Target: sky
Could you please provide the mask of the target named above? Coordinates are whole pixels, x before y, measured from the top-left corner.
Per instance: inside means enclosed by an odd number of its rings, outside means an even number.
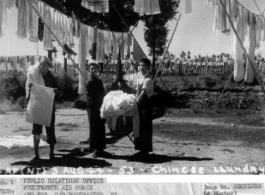
[[[185,52],[190,51],[192,56],[200,54],[201,55],[206,55],[219,54],[223,52],[233,54],[232,45],[233,41],[232,36],[224,35],[225,34],[216,35],[212,30],[214,14],[214,7],[204,7],[204,0],[192,0],[192,6],[193,12],[189,14],[182,14],[180,21],[170,46],[169,51],[177,56],[183,51]],[[32,42],[28,41],[28,39],[22,40],[16,37],[17,19],[17,9],[8,14],[8,25],[4,36],[0,38],[0,56],[27,55],[36,55],[38,50],[39,55],[47,55],[47,51],[42,49],[43,45],[40,41],[38,45]],[[146,54],[149,54],[143,35],[144,26],[142,22],[140,22],[133,32],[134,35]],[[255,13],[260,14],[254,3],[254,0],[239,0],[246,8]],[[176,24],[176,20],[173,20],[168,23],[169,32],[168,39],[169,41]],[[265,0],[255,0],[262,11],[265,9]],[[256,52],[261,52],[265,58],[265,43],[261,43],[261,48]],[[63,58],[60,51],[57,61],[63,62]],[[61,49],[56,42],[55,46],[61,51]],[[77,43],[73,51],[77,52]],[[175,17],[178,18],[178,13]],[[77,61],[77,56],[74,60]]]
[[[181,18],[178,25],[170,46],[168,51],[178,56],[183,51],[185,52],[190,51],[192,56],[196,55],[219,54],[223,52],[232,54],[233,45],[233,36],[228,36],[223,34],[217,35],[212,31],[214,15],[214,7],[204,7],[204,0],[192,0],[192,7],[193,11],[189,14],[182,14]],[[150,52],[149,51],[144,40],[143,34],[144,24],[140,23],[137,29],[133,33],[137,39],[146,54]],[[253,0],[239,0],[239,2],[252,12],[260,15],[258,10]],[[168,22],[168,26],[170,30],[168,36],[168,41],[172,34],[176,24],[176,20]],[[256,2],[262,11],[265,9],[265,0],[256,0]],[[257,52],[263,51],[263,55],[265,58],[265,44],[261,43],[262,47]],[[178,13],[176,17],[178,19]]]

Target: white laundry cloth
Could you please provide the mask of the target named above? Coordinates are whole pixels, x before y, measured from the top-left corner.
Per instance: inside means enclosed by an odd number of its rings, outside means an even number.
[[[192,12],[192,4],[191,0],[180,0],[179,10],[180,8],[179,12],[183,14],[188,14]]]
[[[234,39],[234,49],[235,55],[234,72],[234,79],[237,83],[238,82],[244,79],[245,73],[245,68],[243,64],[243,51],[240,43],[238,39],[237,38],[236,34],[234,33],[233,37]],[[243,18],[243,13],[242,13],[240,14],[239,14],[235,23],[235,26],[239,36],[240,40],[242,40],[244,36],[244,32],[243,27],[244,29]],[[241,8],[240,11],[242,11]]]
[[[78,60],[79,68],[81,72],[79,72],[79,78],[78,93],[81,94],[87,94],[86,81],[87,77],[86,64],[86,58],[88,49],[87,48],[87,37],[88,29],[85,25],[81,25],[80,32],[79,40],[78,53]]]
[[[31,88],[30,100],[27,109],[26,120],[27,122],[42,125],[48,127],[50,126],[52,115],[54,99],[55,96],[53,88],[46,87],[35,84],[33,84]]]
[[[30,83],[34,83],[42,86],[45,86],[44,82],[40,69],[40,63],[38,63],[32,66],[29,66],[27,70],[27,75],[26,88],[26,92],[28,98],[29,89],[28,87]]]
[[[139,120],[138,107],[137,109],[136,96],[134,95],[125,93],[119,90],[117,91],[112,91],[107,94],[104,98],[103,103],[100,110],[101,114],[101,118],[105,118],[110,124],[113,130],[115,130],[116,126],[116,121],[117,117],[122,116],[132,116],[133,128],[134,136],[139,136],[139,124],[140,126]]]
[[[16,147],[32,147],[33,149],[33,144],[32,139],[33,141],[33,135],[27,136],[18,136],[20,135],[13,136],[9,136],[3,135],[5,136],[0,136],[0,145],[8,148],[9,149]],[[40,142],[39,147],[45,147],[49,146],[49,144],[45,142],[41,139],[40,138]]]
[[[145,14],[149,15],[148,14],[152,15],[161,13],[160,9],[159,0],[135,0],[135,2],[134,11],[141,14]]]
[[[248,83],[252,83],[254,79],[254,71],[252,65],[251,67],[251,62],[254,63],[256,42],[255,35],[255,26],[254,15],[250,15],[250,23],[248,29],[248,30],[247,49],[248,55],[251,61],[247,60],[245,76],[244,81]]]
[[[81,5],[87,9],[88,9],[95,12],[102,13],[108,13],[109,11],[109,0],[82,0],[82,1]]]

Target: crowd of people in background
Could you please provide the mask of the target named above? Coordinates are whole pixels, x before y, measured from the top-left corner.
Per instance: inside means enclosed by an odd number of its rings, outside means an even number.
[[[161,64],[160,70],[162,74],[166,74],[171,73],[181,75],[200,75],[213,74],[220,75],[224,73],[229,67],[233,66],[234,61],[231,55],[223,53],[218,55],[207,56],[203,56],[199,55],[192,58],[189,51],[188,53],[182,52],[179,58],[175,57],[175,55],[168,53],[162,62],[162,58],[158,58],[155,63],[155,69],[157,70]],[[123,72],[128,73],[134,73],[139,71],[139,63],[128,56],[126,56],[122,61]],[[115,71],[117,62],[114,62],[108,59],[104,62],[102,72]]]
[[[224,74],[228,70],[233,70],[234,60],[231,55],[227,53],[215,54],[210,56],[206,55],[207,56],[196,55],[192,57],[190,52],[182,52],[178,58],[173,54],[168,52],[163,61],[163,63],[161,58],[158,58],[155,63],[155,70],[157,70],[161,64],[160,72],[163,74],[174,74],[182,76],[193,75],[208,75],[212,74],[216,75],[220,75]],[[122,71],[126,74],[139,72],[139,68],[140,62],[134,61],[132,55],[126,55],[124,59],[121,61],[123,70]],[[111,56],[107,56],[105,62],[99,63],[99,71],[104,73],[109,72],[115,72],[117,68],[117,61],[112,61]],[[256,71],[265,73],[265,59],[259,54],[255,56],[254,63]],[[63,71],[64,65],[59,62],[53,61],[53,71],[58,72]],[[68,64],[68,69],[67,73],[74,77],[78,75],[78,71],[76,69],[72,64]],[[246,66],[246,58],[243,54],[243,65]],[[8,70],[13,70],[12,65]],[[27,64],[30,64],[30,60],[28,60]],[[6,71],[6,68],[3,68],[3,71]],[[5,63],[0,63],[5,66]],[[86,61],[90,64],[91,62]]]
[[[188,53],[182,52],[179,58],[175,58],[175,56],[173,55],[169,55],[169,57],[162,63],[166,64],[163,66],[162,72],[165,73],[174,73],[180,75],[204,75],[211,74],[220,75],[224,73],[229,67],[233,66],[233,60],[230,54],[227,54],[223,53],[219,55],[206,56],[196,55],[192,58],[189,52]]]
[[[162,58],[158,58],[155,63],[155,70],[157,70],[160,65],[160,70],[162,74],[174,74],[182,76],[193,75],[212,75],[210,74],[218,75],[222,75],[229,70],[233,70],[234,63],[234,59],[230,54],[226,53],[216,54],[209,56],[208,55],[204,56],[199,55],[192,57],[191,56],[190,52],[181,52],[180,57],[176,57],[175,55],[168,53],[162,62]],[[133,59],[127,56],[122,61],[123,72],[127,74],[132,73],[139,72],[139,62],[134,61]],[[255,56],[254,64],[256,71],[265,72],[265,61],[263,57],[259,54]],[[102,72],[112,71],[116,71],[116,67],[117,63],[110,60],[106,60],[103,64]],[[247,67],[246,66],[246,60],[244,54],[242,57],[244,60],[243,66]]]

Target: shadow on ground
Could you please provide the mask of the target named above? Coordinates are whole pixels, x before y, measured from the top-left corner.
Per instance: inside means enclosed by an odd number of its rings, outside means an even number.
[[[122,160],[126,160],[129,162],[137,162],[153,164],[160,163],[164,163],[174,161],[211,161],[215,159],[211,158],[202,158],[183,156],[172,156],[155,154],[151,154],[143,157],[136,157],[129,155],[113,155],[109,157],[107,157],[105,158],[112,159]]]

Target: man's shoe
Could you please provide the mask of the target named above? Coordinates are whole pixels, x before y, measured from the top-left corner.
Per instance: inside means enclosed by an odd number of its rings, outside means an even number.
[[[97,158],[100,157],[100,152],[96,151],[97,152],[94,152],[92,156],[93,158]]]
[[[29,161],[32,162],[36,162],[40,160],[40,157],[39,156],[35,156]]]

